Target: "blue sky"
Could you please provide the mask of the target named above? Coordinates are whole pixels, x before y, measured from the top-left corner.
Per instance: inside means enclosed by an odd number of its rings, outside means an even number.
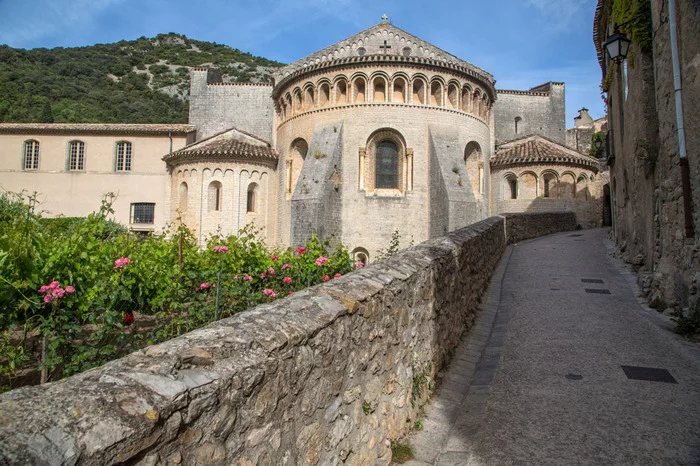
[[[20,48],[81,46],[154,36],[158,33],[177,32],[192,38],[224,44],[264,57],[288,63],[345,38],[379,22],[385,12],[395,25],[493,74],[500,89],[526,89],[548,81],[564,81],[566,85],[567,126],[573,126],[573,118],[581,106],[588,107],[594,119],[605,115],[599,88],[601,75],[592,41],[592,23],[597,0],[434,0],[425,2],[412,0],[196,0],[0,0],[0,43]]]

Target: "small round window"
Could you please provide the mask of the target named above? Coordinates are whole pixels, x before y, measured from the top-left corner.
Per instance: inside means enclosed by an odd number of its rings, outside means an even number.
[[[361,47],[357,49],[360,56],[364,56],[366,53],[366,49],[363,47]]]
[[[411,55],[411,49],[410,47],[406,47],[404,48],[403,49],[403,56],[407,57]]]

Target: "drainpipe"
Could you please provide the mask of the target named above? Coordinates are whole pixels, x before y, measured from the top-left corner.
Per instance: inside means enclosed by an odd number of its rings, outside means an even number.
[[[694,233],[691,198],[690,175],[689,164],[687,158],[683,117],[682,96],[681,79],[678,55],[677,30],[676,19],[675,0],[669,0],[668,2],[670,35],[674,84],[676,119],[679,150],[683,199],[684,212],[685,232],[686,239],[694,237]]]

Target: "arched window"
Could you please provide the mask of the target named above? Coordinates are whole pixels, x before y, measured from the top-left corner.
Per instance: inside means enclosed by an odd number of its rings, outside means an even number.
[[[257,212],[257,197],[258,187],[257,183],[251,183],[248,187],[247,192],[247,196],[246,209],[247,213],[253,213]]]
[[[581,174],[578,178],[576,184],[576,199],[584,200],[588,200],[590,197],[588,186],[588,182],[587,178],[585,174]]]
[[[69,170],[74,171],[79,171],[84,170],[85,144],[81,141],[72,141],[69,145]]]
[[[484,193],[484,179],[482,154],[480,146],[477,142],[473,141],[465,146],[464,156],[466,173],[470,180],[472,188],[475,198],[479,198]]]
[[[549,172],[542,175],[543,185],[543,197],[547,198],[551,198],[556,197],[557,193],[557,179],[554,173]]]
[[[221,211],[222,205],[222,184],[218,181],[214,181],[209,184],[208,194],[209,207],[209,211]]]
[[[115,167],[116,171],[131,171],[132,167],[132,144],[127,141],[121,141],[117,142],[116,149],[116,162]]]
[[[179,210],[183,213],[187,211],[188,207],[188,187],[187,183],[183,181],[179,187]]]
[[[357,265],[362,264],[362,266],[367,265],[369,260],[369,254],[365,248],[358,247],[353,250],[351,254],[354,260]]]
[[[361,103],[365,102],[365,82],[363,78],[357,78],[353,81],[354,103]]]
[[[518,195],[518,183],[517,178],[514,174],[510,174],[505,177],[506,185],[507,189],[504,198],[509,199],[517,199]]]
[[[398,148],[395,142],[388,140],[383,140],[377,144],[375,162],[376,166],[375,171],[376,175],[375,186],[380,189],[399,189],[399,155]]]
[[[519,125],[522,119],[521,117],[515,117],[514,122],[514,131],[516,135],[519,134]]]
[[[569,173],[563,173],[560,178],[560,193],[562,198],[571,199],[575,198],[576,190],[575,179],[573,174]]]
[[[535,199],[537,196],[537,177],[535,173],[529,172],[525,172],[520,174],[518,178],[518,191],[517,196],[522,199]]]
[[[476,116],[481,116],[481,91],[478,89],[476,89],[473,94],[472,111],[471,113],[475,115]]]
[[[298,88],[294,91],[293,98],[293,114],[298,114],[302,109],[301,92]]]
[[[336,90],[335,100],[337,105],[344,104],[348,104],[347,89],[347,83],[344,79],[340,79],[342,80],[337,81],[335,90]]]
[[[402,103],[406,102],[406,82],[402,77],[398,77],[394,79],[393,86],[393,102]]]
[[[25,170],[35,170],[39,168],[39,142],[35,140],[28,140],[24,142],[24,161],[23,166]]]

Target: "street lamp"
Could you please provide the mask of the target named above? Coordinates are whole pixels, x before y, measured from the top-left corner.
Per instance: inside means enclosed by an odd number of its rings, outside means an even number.
[[[611,60],[613,61],[624,60],[627,56],[629,48],[631,42],[624,33],[620,33],[617,23],[614,27],[614,32],[606,41],[604,45]]]

